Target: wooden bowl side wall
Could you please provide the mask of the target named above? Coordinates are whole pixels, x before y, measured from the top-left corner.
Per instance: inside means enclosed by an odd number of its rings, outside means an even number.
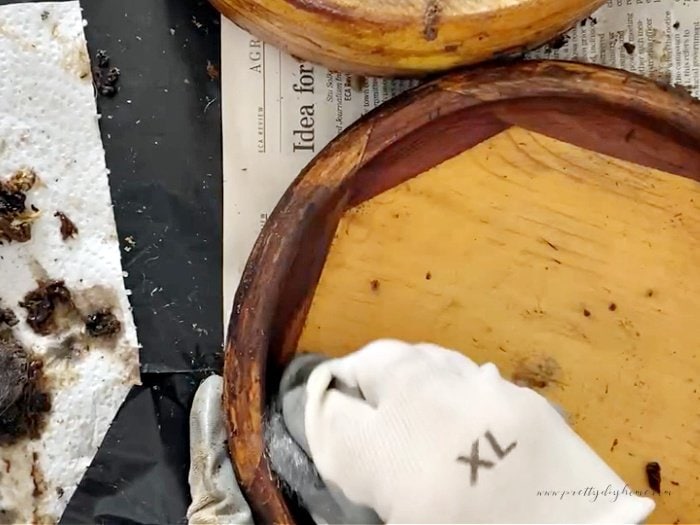
[[[515,65],[456,73],[423,86],[373,112],[338,137],[296,179],[270,217],[253,250],[235,298],[226,346],[224,403],[229,429],[229,447],[241,487],[257,518],[266,523],[294,523],[294,517],[270,469],[264,450],[264,421],[266,401],[279,373],[294,354],[334,232],[344,211],[408,179],[511,126],[523,126],[555,138],[700,181],[700,105],[688,97],[650,81],[619,71],[579,64],[556,62],[526,62]],[[454,142],[444,140],[446,130]]]
[[[377,2],[366,8],[367,13],[360,13],[324,0],[210,0],[215,7],[238,25],[263,40],[293,55],[325,66],[332,70],[367,75],[414,76],[490,60],[501,56],[519,53],[543,44],[566,30],[605,2],[600,0],[526,0],[476,13],[470,7],[461,13],[457,3],[451,3],[449,10],[442,6],[445,0],[427,0],[420,9],[407,7],[404,16],[393,15],[385,2]]]

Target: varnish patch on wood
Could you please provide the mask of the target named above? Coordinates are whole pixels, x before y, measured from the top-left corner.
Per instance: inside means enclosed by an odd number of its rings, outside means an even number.
[[[438,32],[439,19],[442,8],[441,0],[426,0],[426,4],[423,23],[424,24],[423,33],[425,39],[430,41],[436,39]]]
[[[535,389],[544,389],[551,385],[559,382],[559,378],[561,374],[561,368],[555,359],[548,356],[532,356],[534,357],[521,359],[512,375],[511,379],[515,384]]]
[[[479,362],[495,361],[505,377],[538,389],[568,412],[577,431],[635,490],[648,490],[645,464],[654,459],[685,488],[659,495],[652,522],[672,522],[678,515],[699,518],[700,484],[695,478],[700,465],[697,434],[700,430],[700,330],[691,329],[700,317],[700,183],[616,159],[515,127],[510,129],[347,212],[339,224],[300,342],[300,347],[340,356],[380,337],[433,342],[459,350]],[[365,284],[377,275],[390,284],[378,294]],[[426,280],[426,267],[436,277]]]

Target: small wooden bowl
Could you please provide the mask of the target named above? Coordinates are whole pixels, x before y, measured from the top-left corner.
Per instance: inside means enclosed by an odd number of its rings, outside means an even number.
[[[629,73],[587,65],[557,62],[528,62],[451,74],[405,94],[367,116],[334,140],[299,176],[278,204],[256,243],[235,299],[226,348],[224,401],[230,429],[230,450],[243,491],[262,523],[293,523],[293,518],[266,460],[263,438],[263,413],[283,368],[300,348],[341,356],[380,336],[433,342],[462,351],[479,362],[494,361],[506,376],[537,389],[567,409],[575,429],[636,490],[648,490],[644,472],[646,462],[659,461],[664,478],[654,520],[697,522],[700,497],[697,411],[700,388],[700,273],[700,107],[690,97]]]
[[[212,4],[226,16],[251,33],[300,58],[322,64],[332,70],[368,75],[418,75],[484,61],[504,55],[518,53],[544,43],[561,33],[603,4],[604,0],[389,0],[375,2],[364,0],[211,0]]]

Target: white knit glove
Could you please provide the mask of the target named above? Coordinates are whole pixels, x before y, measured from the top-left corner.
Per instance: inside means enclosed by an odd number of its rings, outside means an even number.
[[[353,504],[324,485],[309,458],[303,431],[305,384],[313,368],[325,358],[315,355],[301,355],[293,360],[285,371],[280,385],[279,402],[270,405],[266,430],[267,453],[272,468],[284,484],[287,491],[292,493],[309,512],[317,524],[354,523],[366,525],[380,522],[373,511]],[[190,416],[190,461],[189,482],[192,501],[187,513],[188,525],[253,525],[252,515],[237,482],[229,455],[222,403],[223,379],[219,376],[209,376],[199,387],[195,395]],[[285,407],[283,416],[281,404]]]
[[[227,436],[222,407],[223,378],[219,376],[210,376],[200,386],[195,395],[190,420],[190,462],[189,481],[192,499],[187,515],[189,525],[254,525],[250,509],[238,485],[228,453]]]
[[[576,435],[557,411],[538,393],[503,380],[493,363],[479,367],[463,355],[431,345],[412,345],[389,340],[376,342],[350,356],[321,363],[310,375],[306,388],[305,430],[310,454],[323,480],[331,487],[338,487],[351,502],[374,509],[385,523],[641,523],[654,509],[654,501],[627,493],[594,498],[595,491],[623,490],[625,483]],[[570,493],[557,498],[540,494],[553,489]]]

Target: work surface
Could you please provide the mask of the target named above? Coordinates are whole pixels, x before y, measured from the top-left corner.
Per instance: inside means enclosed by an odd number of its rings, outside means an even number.
[[[189,499],[187,482],[188,450],[187,410],[198,381],[203,376],[218,369],[222,338],[221,277],[222,196],[220,90],[218,71],[220,49],[219,16],[204,0],[82,0],[90,55],[103,48],[122,73],[117,96],[98,99],[107,164],[111,171],[112,192],[126,278],[140,338],[143,386],[134,388],[63,517],[63,523],[182,523]],[[609,302],[602,302],[593,310],[582,304],[575,314],[576,323],[608,321],[618,337],[638,337],[625,322],[626,310],[611,311]],[[370,299],[374,308],[396,291],[391,285],[392,272],[378,279],[377,268],[360,267],[368,271],[361,290],[347,299]],[[610,430],[593,437],[597,446],[616,454],[622,468],[629,462],[630,442]],[[420,264],[416,291],[445,286],[446,268]],[[335,349],[311,323],[304,342],[341,353],[358,342],[353,340],[335,341]],[[445,344],[454,342],[453,308],[446,304],[447,315],[440,326]],[[523,310],[521,323],[537,322],[544,314],[544,306],[536,301]],[[312,318],[323,318],[331,304],[323,301],[329,288],[321,288]],[[640,292],[644,304],[666,299],[657,288],[642,288]],[[484,335],[466,343],[478,353],[497,342]],[[355,226],[374,217],[370,207],[355,218]],[[589,387],[601,396],[610,389],[601,380]],[[391,319],[376,315],[372,327],[379,328]],[[405,323],[406,334],[420,324]],[[544,242],[542,250],[555,250]],[[388,235],[386,242],[399,240]],[[367,316],[376,311],[365,308]]]
[[[63,523],[181,523],[190,499],[187,484],[188,460],[188,407],[199,379],[216,368],[222,340],[221,283],[221,126],[218,69],[220,50],[219,16],[205,1],[187,0],[81,0],[91,57],[101,48],[111,56],[112,65],[122,70],[118,93],[113,98],[99,97],[100,123],[110,180],[127,287],[132,291],[131,302],[140,340],[143,387],[133,388],[63,517]],[[16,2],[0,0],[0,6]]]

